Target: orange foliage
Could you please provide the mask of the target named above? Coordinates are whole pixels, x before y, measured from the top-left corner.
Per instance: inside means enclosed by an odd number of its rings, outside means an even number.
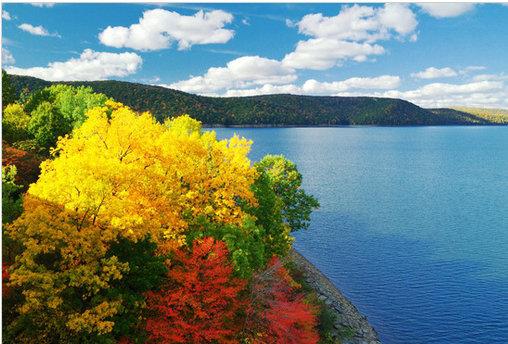
[[[13,147],[4,142],[2,143],[2,166],[15,165],[17,169],[16,182],[26,188],[32,183],[36,181],[40,173],[40,164],[42,160],[38,158],[32,153],[19,149]]]

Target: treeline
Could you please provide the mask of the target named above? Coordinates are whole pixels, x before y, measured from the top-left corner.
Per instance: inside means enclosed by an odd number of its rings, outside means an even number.
[[[293,243],[292,232],[309,227],[311,212],[319,206],[317,200],[302,189],[302,177],[293,163],[282,156],[266,156],[256,163],[247,158],[252,141],[235,136],[228,140],[218,141],[214,132],[202,130],[200,122],[185,115],[159,122],[149,113],[141,114],[90,88],[56,84],[18,97],[10,93],[8,76],[4,76],[3,110],[2,203],[2,334],[4,343],[108,343],[286,343],[293,344],[336,343],[330,334],[334,321],[323,302],[301,284],[293,267],[286,259]]]
[[[363,97],[330,97],[326,96],[272,95],[245,97],[232,97],[224,98],[199,96],[161,87],[118,81],[94,81],[90,82],[69,82],[65,84],[91,87],[95,92],[102,93],[119,101],[138,111],[150,111],[160,121],[170,117],[186,113],[208,125],[378,125],[451,125],[490,124],[489,119],[459,111],[449,111],[445,108],[438,111],[424,109],[404,100],[385,98]],[[17,93],[38,90],[53,83],[30,77],[12,75],[12,81]]]

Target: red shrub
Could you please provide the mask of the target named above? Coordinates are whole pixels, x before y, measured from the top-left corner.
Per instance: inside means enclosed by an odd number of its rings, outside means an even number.
[[[303,294],[298,292],[298,285],[291,277],[278,258],[274,258],[267,270],[255,276],[252,286],[251,301],[248,312],[249,316],[248,328],[256,338],[254,342],[259,343],[312,344],[319,342],[319,335],[316,329],[317,324],[316,309],[304,301]]]
[[[176,252],[175,265],[169,270],[169,286],[160,292],[147,292],[147,301],[148,309],[155,315],[147,320],[146,329],[151,340],[160,343],[208,343],[216,341],[222,343],[235,342],[234,338],[240,330],[239,321],[235,321],[238,311],[246,306],[240,301],[239,292],[245,288],[245,281],[232,277],[233,269],[228,259],[228,253],[225,243],[221,241],[216,241],[212,238],[206,238],[200,242],[195,241],[192,252],[188,254],[182,251]]]
[[[16,182],[22,185],[26,188],[37,180],[40,173],[40,163],[43,161],[32,153],[19,149],[13,147],[3,142],[2,147],[2,166],[15,165],[17,169]]]

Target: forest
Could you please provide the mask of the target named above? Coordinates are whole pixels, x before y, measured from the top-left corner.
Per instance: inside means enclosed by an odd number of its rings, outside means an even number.
[[[335,343],[328,330],[334,323],[323,302],[299,280],[297,272],[287,258],[293,243],[292,232],[308,228],[312,211],[319,207],[318,201],[302,189],[302,177],[294,163],[281,156],[268,155],[255,163],[247,157],[253,142],[241,137],[218,140],[214,131],[202,131],[202,123],[185,114],[160,122],[149,112],[141,113],[85,86],[53,85],[18,97],[7,75],[3,80],[2,234],[3,238],[2,293],[3,339],[5,343],[327,343]]]
[[[412,125],[473,125],[506,124],[506,116],[485,116],[483,111],[472,111],[472,109],[424,109],[412,103],[399,99],[367,97],[341,97],[290,95],[286,94],[243,97],[204,97],[162,87],[127,82],[107,80],[109,81],[73,82],[65,82],[69,85],[91,87],[93,91],[104,94],[140,112],[149,111],[161,122],[168,118],[186,113],[208,126],[218,125],[223,126],[235,125],[254,126],[282,126],[287,125],[310,126],[354,125],[384,125],[389,126]],[[31,77],[11,75],[14,91],[18,96],[40,90],[55,83]]]

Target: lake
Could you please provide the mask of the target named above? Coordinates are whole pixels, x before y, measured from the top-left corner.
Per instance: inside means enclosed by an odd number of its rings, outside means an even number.
[[[250,159],[257,160],[265,154],[283,154],[295,162],[303,175],[305,190],[319,198],[322,207],[313,214],[312,224],[309,230],[296,233],[295,247],[328,276],[332,281],[369,319],[384,343],[416,344],[421,343],[508,343],[508,127],[337,127],[333,128],[216,128],[219,137],[229,137],[235,132],[254,141]]]

